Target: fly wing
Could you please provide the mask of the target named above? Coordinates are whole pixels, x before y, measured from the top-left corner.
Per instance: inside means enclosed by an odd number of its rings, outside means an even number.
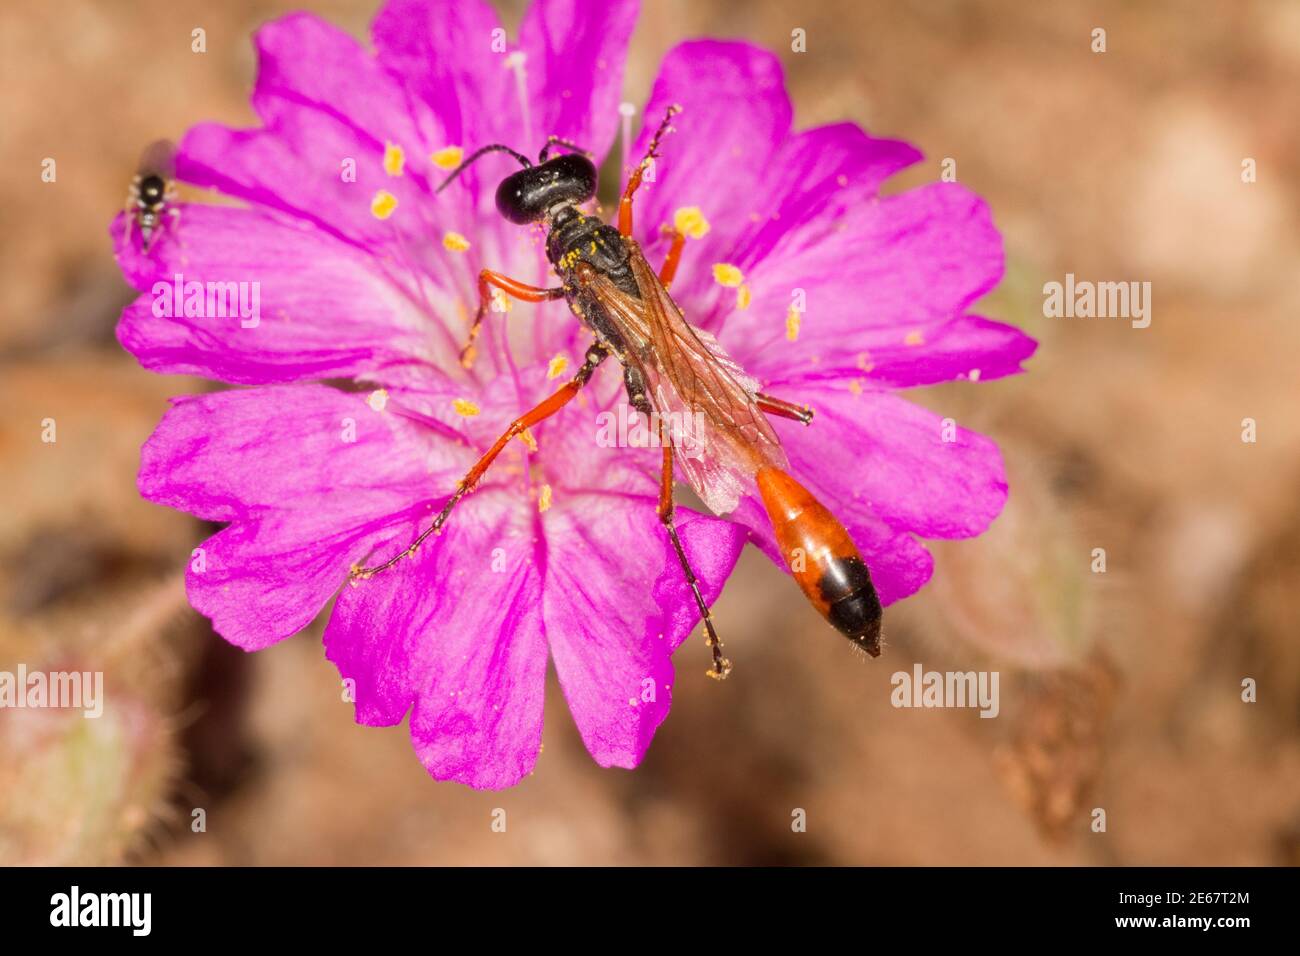
[[[628,241],[630,263],[641,298],[626,295],[608,277],[596,276],[591,289],[630,348],[625,359],[636,366],[646,380],[651,405],[662,420],[676,453],[675,459],[686,479],[712,512],[723,515],[733,510],[759,467],[769,465],[784,469],[787,463],[778,438],[753,398],[759,386],[731,359],[712,335],[690,326],[634,242]]]
[[[137,172],[144,176],[152,174],[157,174],[165,180],[172,180],[175,176],[175,165],[176,147],[170,140],[158,140],[149,144],[142,153]]]

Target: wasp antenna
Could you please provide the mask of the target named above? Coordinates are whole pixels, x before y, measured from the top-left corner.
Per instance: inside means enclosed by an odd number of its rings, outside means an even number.
[[[444,181],[436,188],[435,193],[440,193],[469,166],[484,155],[491,152],[504,152],[516,159],[523,167],[527,168],[533,165],[526,156],[502,144],[490,144],[475,151],[450,173]]]
[[[548,137],[547,142],[540,151],[539,158],[539,162],[543,163],[547,161],[551,149],[555,147],[563,147],[575,153],[579,154],[588,158],[592,158],[592,153],[580,146],[568,140],[559,137],[553,134]]]
[[[672,104],[667,109],[664,117],[651,139],[645,157],[642,162],[643,166],[650,158],[658,156],[658,150],[663,137],[667,134],[676,130],[671,124],[672,118],[683,110],[679,104]]]

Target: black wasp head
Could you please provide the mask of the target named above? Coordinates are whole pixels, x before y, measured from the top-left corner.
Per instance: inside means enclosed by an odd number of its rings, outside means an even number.
[[[558,205],[582,203],[594,197],[597,185],[597,170],[591,159],[576,153],[566,153],[511,174],[499,186],[496,195],[496,205],[502,216],[510,222],[521,225],[542,220],[549,209]]]

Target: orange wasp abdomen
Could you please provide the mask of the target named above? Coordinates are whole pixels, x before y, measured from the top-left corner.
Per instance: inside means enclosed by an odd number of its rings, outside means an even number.
[[[788,474],[774,467],[764,466],[757,471],[756,481],[774,530],[779,548],[801,589],[812,604],[830,623],[874,657],[879,655],[882,608],[865,563],[845,528],[812,494]]]

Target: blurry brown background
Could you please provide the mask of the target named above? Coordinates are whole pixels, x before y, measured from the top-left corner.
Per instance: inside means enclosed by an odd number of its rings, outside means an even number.
[[[194,520],[139,501],[134,484],[138,451],[170,396],[203,386],[147,374],[115,346],[111,328],[130,294],[114,268],[106,233],[144,143],[206,118],[246,124],[254,66],[248,33],[295,4],[253,0],[220,3],[56,1],[6,4],[0,12],[0,210],[0,668],[104,669],[112,705],[98,722],[57,711],[0,712],[0,862],[413,863],[1293,864],[1300,861],[1300,448],[1299,379],[1300,3],[1287,0],[1122,3],[896,2],[648,2],[633,43],[626,94],[640,103],[666,48],[692,35],[743,36],[782,52],[800,126],[844,119],[919,144],[928,159],[890,188],[936,179],[942,157],[956,158],[959,179],[989,199],[1008,246],[1008,278],[980,311],[1022,325],[1043,343],[1024,377],[917,396],[1003,444],[1013,489],[1008,510],[984,539],[938,546],[935,582],[890,614],[890,653],[869,665],[852,656],[760,555],[747,553],[716,610],[738,667],[725,685],[707,680],[698,636],[679,653],[675,707],[639,771],[601,771],[586,755],[553,681],[539,768],[516,790],[482,794],[427,778],[403,730],[356,728],[315,629],[252,657],[226,646],[184,603],[179,568],[205,532]],[[893,710],[888,677],[919,659],[928,668],[1000,670],[1002,716],[982,721],[970,710]],[[1042,284],[1069,272],[1082,279],[1153,282],[1153,325],[1139,331],[1124,320],[1042,318]],[[310,9],[364,37],[372,3],[308,0]],[[807,29],[807,53],[789,53],[792,28]],[[193,27],[207,29],[207,54],[189,52]],[[1259,681],[1259,703],[1241,702],[1242,678]],[[58,183],[41,183],[40,161],[57,158]],[[1090,832],[1092,807],[1106,808],[1107,833]],[[57,445],[39,441],[45,417],[57,419]],[[1090,31],[1106,28],[1108,52],[1092,54]],[[1244,417],[1258,420],[1258,443],[1240,441]],[[1090,573],[1093,548],[1106,548],[1108,572]],[[1258,161],[1258,183],[1241,183],[1243,158]],[[205,808],[207,832],[190,831],[193,807]],[[507,833],[489,828],[496,807],[508,811]],[[791,832],[793,809],[807,811],[807,833]],[[510,2],[502,13],[513,28],[523,7]]]

